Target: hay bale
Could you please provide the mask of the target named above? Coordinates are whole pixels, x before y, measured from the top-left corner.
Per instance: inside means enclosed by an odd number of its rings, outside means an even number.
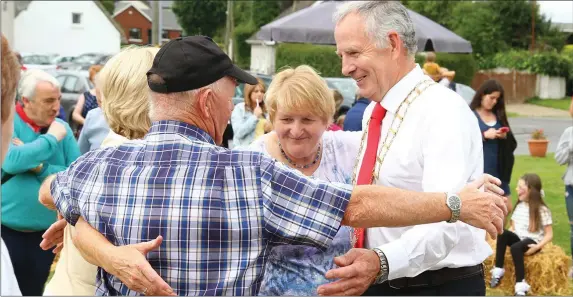
[[[571,264],[571,258],[567,256],[561,247],[548,243],[541,251],[534,255],[530,256],[525,256],[525,275],[526,281],[531,287],[530,291],[527,295],[548,295],[569,296],[572,292],[568,275],[568,271]],[[504,262],[505,274],[497,288],[502,291],[507,295],[513,295],[515,283],[515,269],[509,247],[507,247]],[[486,285],[489,287],[491,276],[490,270],[495,266],[495,255],[496,241],[487,239],[488,242],[494,251],[493,255],[484,261],[486,272],[485,270]]]

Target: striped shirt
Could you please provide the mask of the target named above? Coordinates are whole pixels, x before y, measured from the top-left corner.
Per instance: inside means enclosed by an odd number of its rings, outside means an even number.
[[[73,226],[80,215],[115,245],[126,245],[151,240],[162,234],[164,239],[161,248],[148,254],[147,259],[153,267],[178,295],[257,295],[268,254],[272,247],[282,244],[297,244],[314,246],[323,250],[329,245],[337,233],[351,194],[351,187],[340,184],[331,184],[310,179],[258,152],[232,151],[216,146],[209,135],[196,127],[176,121],[153,122],[149,132],[143,140],[127,142],[116,148],[107,148],[89,152],[83,156],[66,171],[58,174],[51,186],[52,194],[58,209]],[[99,268],[96,294],[101,295],[137,295],[114,277]]]
[[[541,218],[541,225],[537,232],[531,232],[528,230],[529,226],[529,207],[528,203],[522,201],[516,205],[512,215],[511,220],[514,222],[515,232],[519,237],[522,240],[526,238],[530,238],[539,243],[543,238],[545,234],[544,230],[544,226],[552,225],[552,218],[550,210],[545,206],[541,205],[539,209]]]

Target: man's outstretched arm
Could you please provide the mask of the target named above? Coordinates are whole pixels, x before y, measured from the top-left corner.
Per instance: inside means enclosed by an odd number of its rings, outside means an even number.
[[[342,224],[350,226],[367,228],[374,227],[396,227],[426,224],[446,221],[450,219],[452,214],[446,203],[446,193],[423,193],[394,188],[371,185],[355,187],[345,213]],[[507,212],[503,197],[496,195],[504,193],[496,185],[500,184],[500,180],[489,175],[485,175],[466,186],[458,193],[462,201],[461,213],[459,220],[475,227],[486,230],[494,238],[502,231],[503,223],[502,219]],[[478,191],[483,186],[495,194]]]

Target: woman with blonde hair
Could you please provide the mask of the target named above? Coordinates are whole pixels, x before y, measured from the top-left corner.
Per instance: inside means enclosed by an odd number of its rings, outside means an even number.
[[[233,130],[233,147],[249,146],[256,138],[257,125],[260,127],[264,127],[264,121],[266,117],[267,110],[263,100],[266,90],[265,83],[259,78],[256,86],[245,84],[244,91],[244,102],[237,104],[234,108],[231,118],[231,123]]]
[[[295,68],[284,69],[275,76],[266,94],[265,105],[269,111],[269,115],[274,131],[259,138],[248,149],[260,151],[305,174],[326,181],[350,184],[361,136],[360,132],[326,131],[333,121],[336,109],[333,93],[322,78],[311,67],[303,65]],[[352,228],[344,226],[340,230],[327,250],[323,252],[313,247],[288,245],[275,247],[270,253],[259,295],[316,295],[317,287],[330,281],[325,278],[325,273],[332,268],[334,257],[342,255],[352,247],[353,235]]]
[[[142,138],[150,127],[149,110],[149,94],[146,73],[151,67],[154,58],[159,49],[152,47],[128,47],[111,58],[98,76],[98,88],[100,92],[103,112],[111,130],[109,135],[103,140],[101,147],[117,146],[128,139]],[[54,275],[45,288],[44,295],[73,295],[92,296],[97,292],[95,287],[97,267],[86,261],[75,246],[72,240],[75,230],[74,226],[68,225],[64,228],[63,241],[63,248],[61,244],[53,251],[61,250],[60,258],[57,263]],[[54,243],[43,241],[40,246],[45,250],[54,247]],[[65,224],[65,220],[58,220],[46,233],[59,229],[56,224]]]
[[[79,133],[84,124],[86,116],[89,111],[98,107],[96,95],[96,91],[95,87],[80,95],[77,100],[76,105],[72,113],[72,120],[78,127],[76,132]],[[95,86],[95,76],[100,72],[103,67],[102,65],[92,65],[89,69],[89,79]]]

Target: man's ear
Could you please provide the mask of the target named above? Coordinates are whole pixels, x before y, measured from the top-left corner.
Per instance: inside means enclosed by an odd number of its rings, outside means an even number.
[[[213,111],[212,108],[212,103],[210,99],[212,96],[212,90],[208,88],[202,90],[200,90],[197,96],[197,102],[198,106],[197,107],[203,117],[208,118],[210,118]]]
[[[394,60],[398,58],[400,56],[400,52],[402,51],[403,44],[401,39],[397,32],[393,31],[390,31],[387,36],[389,41],[389,46],[391,50],[391,55]]]
[[[29,104],[31,101],[31,100],[26,97],[21,97],[21,100],[24,105],[24,106]]]

